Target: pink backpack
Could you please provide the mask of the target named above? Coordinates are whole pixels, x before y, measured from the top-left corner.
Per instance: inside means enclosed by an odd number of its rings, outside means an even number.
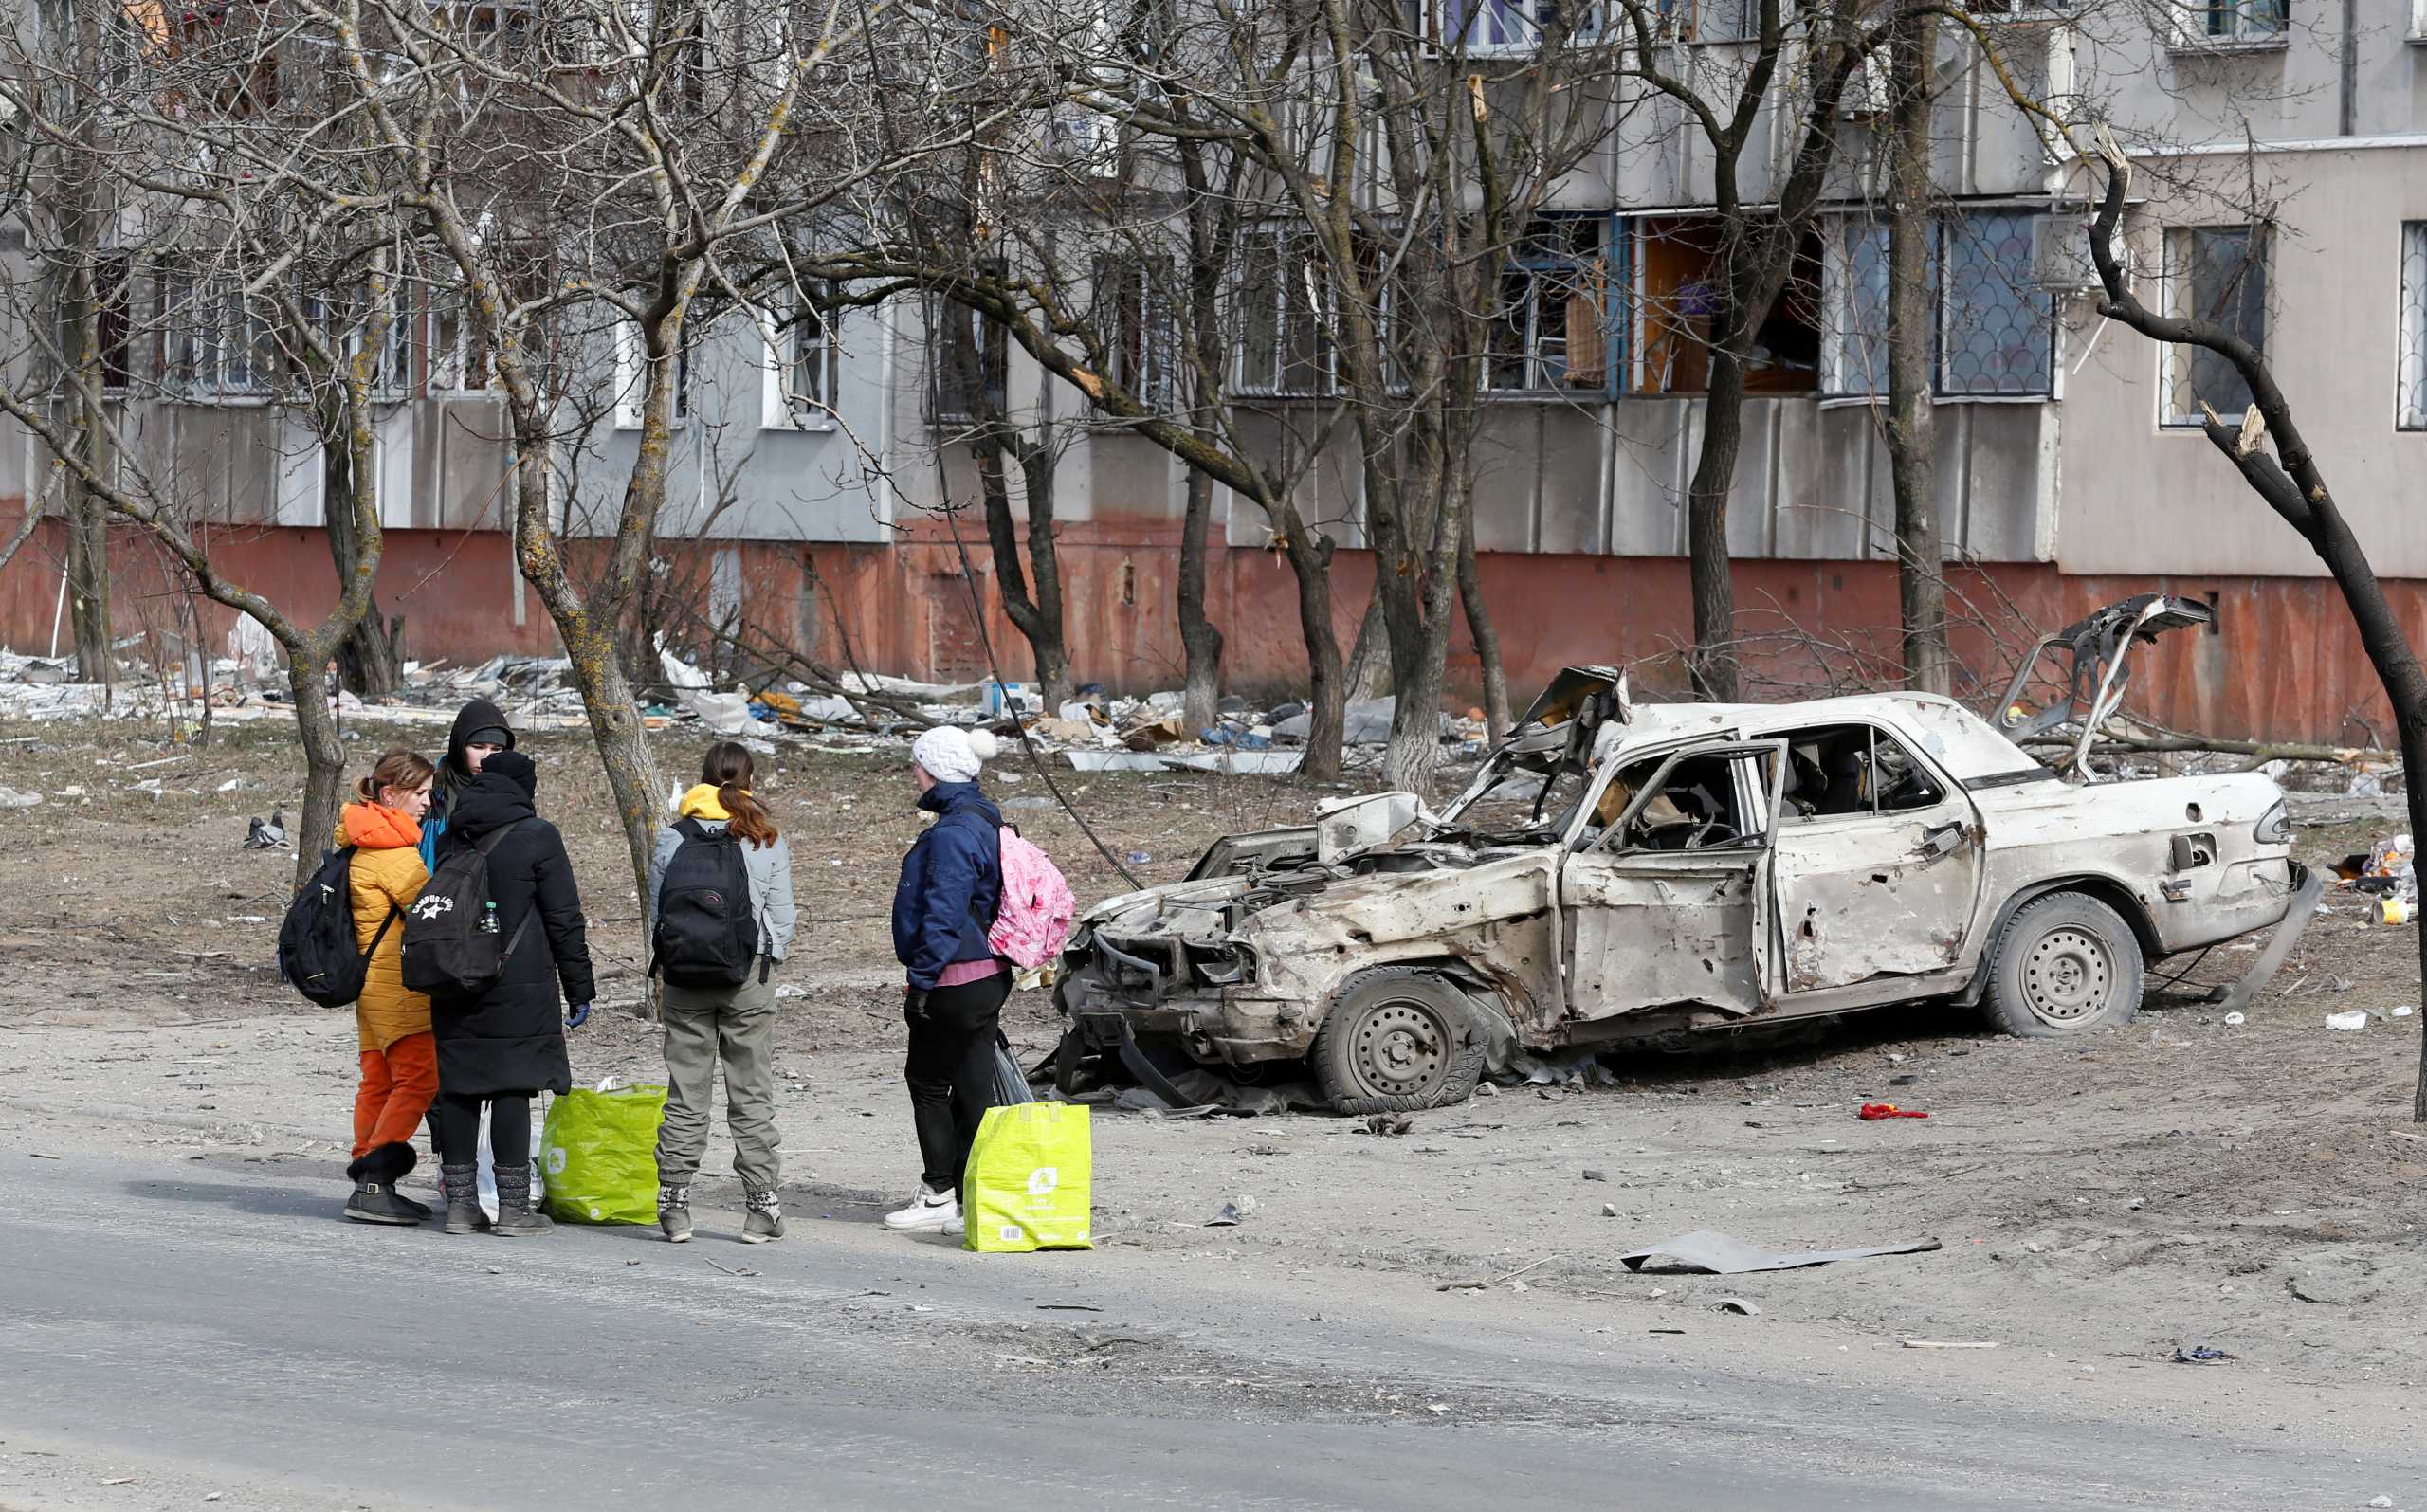
[[[1002,887],[997,914],[988,933],[989,947],[1020,968],[1039,967],[1056,958],[1070,936],[1075,917],[1075,900],[1066,880],[1048,855],[1006,825],[998,830]]]

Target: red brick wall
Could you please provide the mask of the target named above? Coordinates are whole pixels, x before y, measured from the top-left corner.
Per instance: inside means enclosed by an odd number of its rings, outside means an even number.
[[[2028,563],[1957,573],[1958,621],[1995,621],[2008,646],[2126,594],[2160,589],[2219,598],[2217,632],[2170,635],[2136,662],[2134,706],[2165,722],[2208,733],[2353,741],[2388,738],[2386,709],[2332,584],[2321,578],[2075,577]],[[973,678],[983,661],[956,549],[939,523],[923,522],[888,546],[741,544],[748,613],[839,665],[838,614],[864,666],[913,676]],[[1486,554],[1479,563],[1519,700],[1563,664],[1660,658],[1686,643],[1691,627],[1687,566],[1681,559]],[[1123,691],[1177,686],[1182,665],[1174,612],[1177,547],[1168,523],[1071,522],[1058,531],[1076,675]],[[1736,570],[1745,656],[1764,698],[1846,672],[1892,649],[1897,597],[1889,563],[1743,561]],[[390,532],[381,607],[406,617],[408,656],[474,662],[500,651],[548,652],[556,643],[541,604],[525,594],[523,625],[514,625],[515,579],[508,539],[498,532]],[[1216,551],[1209,589],[1211,613],[1225,631],[1227,684],[1246,692],[1276,692],[1303,685],[1304,654],[1294,581],[1284,559],[1257,550]],[[227,575],[309,617],[326,611],[337,586],[319,531],[252,528],[228,532],[212,545]],[[59,576],[56,528],[46,525],[0,575],[0,640],[19,651],[46,651]],[[115,608],[119,634],[169,624],[179,595],[154,547],[131,535],[119,542]],[[987,600],[986,633],[1010,678],[1032,676],[1024,642],[1002,615],[984,542],[967,542]],[[1371,585],[1371,556],[1343,551],[1335,565],[1335,631],[1346,647]],[[2415,641],[2427,645],[2427,583],[2392,584]],[[1452,644],[1451,678],[1459,700],[1473,697],[1477,663],[1462,625]],[[1975,667],[1997,664],[1980,630],[1959,630],[1959,653]],[[807,558],[817,568],[816,626],[803,624]],[[232,615],[206,605],[206,626],[220,647]],[[1673,684],[1673,661],[1645,667],[1647,685]],[[672,548],[682,571],[697,572],[697,548]]]

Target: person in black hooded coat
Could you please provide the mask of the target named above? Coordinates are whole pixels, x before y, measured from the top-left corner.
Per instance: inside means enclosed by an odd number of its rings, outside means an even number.
[[[494,701],[476,698],[462,707],[451,727],[447,752],[438,764],[429,809],[422,818],[421,856],[426,869],[435,871],[439,844],[450,825],[455,804],[481,768],[485,756],[514,749],[515,738],[505,714]]]
[[[513,946],[498,983],[478,996],[430,994],[441,1089],[433,1108],[450,1233],[476,1231],[485,1225],[477,1199],[477,1151],[482,1107],[487,1104],[500,1211],[495,1231],[514,1235],[544,1232],[550,1222],[530,1210],[530,1102],[542,1089],[562,1095],[571,1085],[565,1029],[585,1020],[595,993],[582,909],[569,856],[559,831],[535,813],[536,770],[529,756],[508,749],[487,756],[479,774],[460,790],[443,848],[448,852],[505,830],[487,854],[490,897],[497,909],[499,932]],[[570,1017],[559,1015],[564,1003],[575,1005]]]

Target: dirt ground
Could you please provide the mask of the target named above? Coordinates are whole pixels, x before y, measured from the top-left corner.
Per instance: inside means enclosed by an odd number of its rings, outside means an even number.
[[[2407,1120],[2422,1015],[2373,1018],[2363,1032],[2329,1031],[2328,1012],[2419,1003],[2415,934],[2368,922],[2356,896],[2329,890],[2328,907],[2241,1027],[2181,992],[2157,998],[2135,1025],[2079,1045],[2004,1040],[1954,1008],[1885,1011],[1802,1032],[1621,1063],[1615,1086],[1501,1087],[1389,1139],[1326,1116],[1173,1121],[1102,1110],[1096,1120],[1098,1230],[1108,1247],[1268,1268],[1306,1288],[1309,1311],[1387,1271],[1394,1283],[1488,1278],[1609,1310],[1613,1327],[1711,1329],[1713,1299],[1748,1298],[1762,1315],[1727,1321],[1743,1349],[1801,1352],[1923,1339],[1997,1341],[2009,1364],[1966,1367],[1984,1383],[2031,1357],[2053,1381],[2143,1368],[2222,1415],[2264,1427],[2295,1410],[2363,1443],[2406,1429],[2422,1361],[2415,1300],[2427,1284],[2420,1194],[2427,1141]],[[300,797],[301,766],[278,725],[222,730],[210,750],[183,754],[127,722],[0,727],[0,785],[46,793],[41,807],[0,813],[0,1149],[30,1155],[141,1148],[327,1172],[335,1209],[354,1071],[352,1015],[313,1009],[276,983],[272,943],[294,857],[239,848],[248,819]],[[804,927],[785,981],[782,1122],[792,1211],[863,1223],[916,1174],[898,1067],[898,980],[885,923],[897,860],[920,828],[903,758],[793,747],[772,760],[759,790],[794,841]],[[583,882],[606,1010],[574,1042],[577,1077],[654,1072],[654,1032],[624,1008],[640,999],[638,920],[625,853],[586,743],[569,734],[534,736],[541,810],[565,828]],[[1216,833],[1286,821],[1322,794],[1294,780],[1055,773],[1112,852],[1148,882],[1177,879]],[[1941,1251],[1742,1278],[1633,1276],[1615,1260],[1623,1250],[1704,1227],[1779,1249],[1942,1240]],[[1060,860],[1084,901],[1124,886],[1031,774],[1010,765],[991,782],[1013,819]],[[2389,805],[2304,804],[2303,856],[2323,861],[2400,827]],[[1041,994],[1024,994],[1011,1018],[1013,1040],[1040,1053],[1056,1033]],[[435,731],[366,729],[360,768],[390,741],[433,743]],[[1927,1109],[1927,1120],[1857,1121],[1866,1100]],[[2207,1345],[2236,1357],[2217,1367],[2172,1366],[2175,1349]],[[1238,1227],[1202,1227],[1226,1202],[1254,1203]],[[2251,956],[2223,950],[2199,974],[2221,981]],[[730,1181],[708,1182],[703,1201],[739,1210]],[[691,752],[665,740],[669,775]],[[1481,1304],[1447,1291],[1441,1311]]]

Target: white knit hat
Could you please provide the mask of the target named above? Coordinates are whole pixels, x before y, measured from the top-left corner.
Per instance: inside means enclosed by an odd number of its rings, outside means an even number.
[[[912,759],[939,783],[965,783],[976,780],[983,763],[996,756],[1000,744],[990,732],[945,725],[929,729],[913,741]]]

